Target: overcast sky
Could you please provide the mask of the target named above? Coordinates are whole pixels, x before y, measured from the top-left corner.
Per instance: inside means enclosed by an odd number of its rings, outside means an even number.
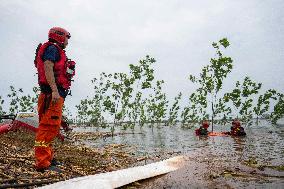
[[[200,1],[192,0],[100,0],[51,0],[47,1],[37,0],[0,0],[0,35],[1,39],[0,46],[0,77],[0,97],[7,95],[10,85],[23,88],[25,92],[30,93],[33,86],[37,85],[37,78],[33,62],[35,49],[38,43],[47,41],[47,31],[54,26],[60,26],[66,28],[72,34],[66,54],[77,62],[77,73],[72,89],[73,96],[67,98],[66,104],[71,109],[83,99],[92,92],[90,81],[93,77],[97,77],[100,72],[127,72],[129,64],[137,62],[148,54],[157,60],[155,68],[157,78],[166,80],[165,90],[172,99],[179,91],[190,94],[194,88],[187,78],[189,74],[198,74],[202,66],[209,63],[210,57],[214,57],[214,51],[211,45],[213,41],[217,41],[226,36],[232,45],[224,53],[234,59],[234,68],[225,83],[225,89],[231,89],[235,81],[243,79],[247,75],[256,81],[263,82],[263,89],[275,88],[284,94],[284,65],[284,0],[204,0]]]

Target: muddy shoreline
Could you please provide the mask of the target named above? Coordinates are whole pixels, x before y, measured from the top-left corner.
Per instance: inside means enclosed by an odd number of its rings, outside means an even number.
[[[179,188],[183,189],[190,188],[227,188],[229,189],[234,188],[273,188],[280,189],[284,188],[284,168],[283,159],[279,159],[276,161],[272,157],[271,159],[261,156],[259,152],[255,151],[255,156],[246,156],[244,153],[245,149],[241,141],[238,145],[226,150],[220,150],[221,146],[225,146],[226,137],[225,139],[219,138],[215,138],[215,142],[216,147],[208,146],[193,152],[194,153],[187,154],[187,160],[182,168],[176,171],[163,176],[146,180],[136,183],[135,188],[152,189],[160,188],[167,189],[173,188],[177,189]],[[241,138],[235,138],[234,140],[239,141],[246,140]],[[203,140],[210,140],[206,137],[199,139]],[[227,152],[231,150],[231,154]]]
[[[174,188],[179,188],[183,189],[188,188],[241,188],[283,188],[284,184],[284,176],[283,167],[279,167],[278,171],[276,167],[266,167],[263,165],[251,164],[253,165],[246,165],[243,160],[239,162],[222,158],[220,155],[208,154],[202,153],[201,151],[187,156],[188,158],[184,165],[184,167],[176,171],[163,176],[142,181],[136,184],[136,188],[151,189],[161,188],[165,189]]]

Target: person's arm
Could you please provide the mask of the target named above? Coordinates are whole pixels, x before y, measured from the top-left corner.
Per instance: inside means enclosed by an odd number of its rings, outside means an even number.
[[[46,79],[48,83],[51,88],[52,92],[52,102],[54,103],[58,102],[57,101],[60,97],[60,95],[59,95],[55,80],[54,71],[53,72],[54,63],[51,61],[47,60],[44,62],[44,66]]]

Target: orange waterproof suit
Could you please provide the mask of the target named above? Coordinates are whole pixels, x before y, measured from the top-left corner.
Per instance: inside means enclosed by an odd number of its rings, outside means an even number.
[[[62,117],[62,111],[64,102],[64,98],[60,97],[60,99],[55,103],[51,102],[51,94],[47,94],[41,93],[39,96],[38,101],[38,105],[39,125],[38,130],[36,134],[35,145],[35,153],[36,163],[35,168],[38,170],[42,170],[50,166],[51,162],[53,158],[52,142],[53,140],[59,133]]]

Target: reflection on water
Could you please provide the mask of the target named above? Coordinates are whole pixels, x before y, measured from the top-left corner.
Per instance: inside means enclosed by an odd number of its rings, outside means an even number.
[[[142,128],[136,127],[133,135],[131,130],[124,130],[117,128],[115,132],[124,132],[128,134],[119,135],[112,137],[102,138],[95,140],[89,141],[87,142],[93,146],[100,147],[109,144],[116,143],[130,145],[136,147],[138,156],[139,155],[148,153],[152,155],[155,154],[171,152],[182,153],[189,153],[198,149],[205,150],[205,151],[209,150],[217,154],[225,154],[225,156],[232,158],[242,159],[254,157],[261,163],[269,162],[275,165],[279,165],[284,162],[284,126],[274,127],[264,121],[257,126],[245,128],[247,135],[246,137],[217,136],[211,137],[199,137],[195,136],[194,129],[184,129],[178,126],[154,128],[153,130],[147,126]],[[88,127],[90,128],[76,128],[77,132],[85,132],[96,131],[97,129]],[[231,127],[222,127],[214,126],[215,131],[228,131]],[[109,129],[99,129],[99,131],[105,132],[109,132]]]

